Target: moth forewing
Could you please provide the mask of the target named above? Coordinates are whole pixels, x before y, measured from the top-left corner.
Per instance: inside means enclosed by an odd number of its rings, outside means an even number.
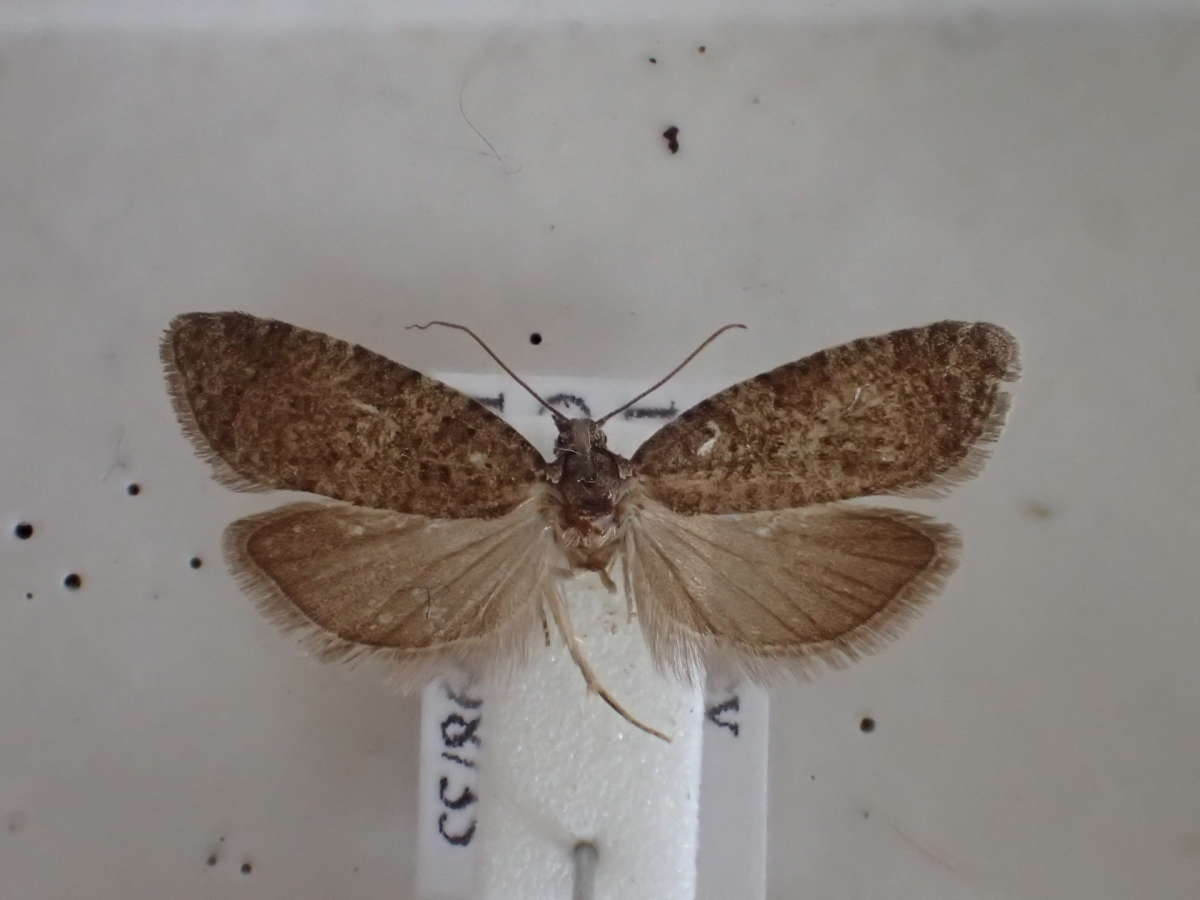
[[[545,460],[525,438],[480,403],[436,381],[362,347],[282,322],[234,313],[189,313],[173,320],[162,340],[160,351],[176,413],[199,455],[214,464],[218,479],[234,489],[283,489],[304,491],[368,507],[449,519],[502,516],[521,503],[541,476]]]
[[[943,322],[856,341],[816,353],[725,389],[682,413],[639,447],[632,460],[649,494],[679,513],[719,513],[794,508],[858,497],[944,489],[978,471],[989,443],[999,435],[1009,403],[1004,384],[1017,380],[1019,366],[1016,341],[1004,329],[985,323]]]

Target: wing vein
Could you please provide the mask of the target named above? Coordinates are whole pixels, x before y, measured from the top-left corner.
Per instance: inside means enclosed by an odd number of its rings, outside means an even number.
[[[796,630],[796,628],[763,602],[760,598],[729,577],[722,567],[712,566],[707,569],[733,590],[746,598],[763,612],[775,620],[788,632],[798,640],[804,642],[812,639]],[[798,605],[795,610],[811,622],[812,626],[818,633],[823,635],[824,630],[812,615]],[[795,601],[772,582],[772,586],[785,601]],[[699,556],[694,547],[688,545],[685,540],[684,544],[695,556]],[[715,542],[706,542],[715,547]],[[720,631],[714,634],[721,635]],[[702,556],[700,562],[704,563]]]
[[[764,612],[777,620],[783,627],[802,641],[812,640],[796,631],[794,627],[766,605],[756,594],[748,591],[731,580],[722,567],[712,567],[721,579],[747,597]],[[752,559],[733,552],[728,546],[707,538],[690,529],[681,526],[681,530],[718,551],[750,565],[761,566],[762,560]],[[796,599],[780,586],[773,578],[768,578],[771,586],[785,603],[797,603]],[[811,625],[818,633],[823,635],[824,630],[818,621],[807,611],[797,604],[796,611],[809,621]],[[803,573],[796,572],[791,566],[779,566],[780,570],[792,575],[797,576],[796,580],[803,580]]]
[[[695,597],[686,581],[682,576],[677,567],[657,540],[646,534],[647,539],[653,550],[674,576],[676,581],[688,599],[692,601],[691,607],[711,635],[720,635],[721,631],[714,624],[705,605]]]

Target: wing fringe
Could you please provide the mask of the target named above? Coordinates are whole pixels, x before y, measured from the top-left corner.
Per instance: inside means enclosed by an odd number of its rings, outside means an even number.
[[[956,486],[973,478],[981,472],[991,455],[993,446],[1003,432],[1012,402],[1011,393],[1001,387],[997,392],[992,410],[983,423],[980,435],[968,450],[963,459],[948,469],[922,484],[887,491],[887,495],[918,499],[939,499],[948,495]],[[1002,379],[1009,382],[1016,381],[1020,373],[1020,362],[1015,358]]]
[[[195,412],[188,397],[186,383],[176,359],[175,340],[180,331],[192,321],[206,315],[202,313],[188,313],[174,318],[160,340],[159,350],[170,400],[183,434],[190,441],[197,456],[210,466],[214,478],[225,487],[241,492],[267,492],[276,488],[261,484],[243,475],[215,451],[199,426]]]

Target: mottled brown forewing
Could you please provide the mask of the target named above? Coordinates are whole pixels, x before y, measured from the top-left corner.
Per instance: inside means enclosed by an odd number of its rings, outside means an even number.
[[[935,493],[974,473],[982,459],[980,445],[998,436],[1008,406],[1004,384],[1018,377],[1017,343],[1005,329],[986,323],[943,322],[859,340],[814,354],[730,387],[693,407],[648,439],[633,456],[634,469],[648,494],[679,514],[726,513],[793,508],[848,498],[891,493]]]
[[[282,322],[232,312],[187,314],[174,319],[160,346],[172,398],[183,428],[226,485],[240,489],[288,489],[310,492],[364,506],[448,519],[503,516],[526,499],[545,462],[521,435],[473,399],[362,347]]]

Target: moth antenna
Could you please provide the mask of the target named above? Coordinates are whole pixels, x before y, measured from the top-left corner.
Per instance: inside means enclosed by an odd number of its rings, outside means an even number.
[[[678,365],[660,380],[625,404],[597,420],[596,425],[603,425],[607,420],[630,407],[660,387],[672,378],[713,341],[725,331],[736,328],[744,329],[748,326],[738,323],[732,323],[721,327],[714,332]]]
[[[554,587],[547,598],[552,617],[572,659],[576,664],[584,678],[589,690],[595,693],[626,721],[645,732],[670,744],[672,739],[663,732],[641,722],[629,712],[603,687],[582,650],[579,639],[575,633],[566,612],[565,604],[558,590]]]
[[[556,422],[564,422],[568,419],[557,411],[538,394],[497,356],[485,342],[469,328],[463,325],[444,321],[435,320],[422,324],[415,324],[406,326],[406,330],[416,329],[423,330],[435,325],[459,330],[465,332],[479,344],[490,357],[515,381],[554,416]]]

